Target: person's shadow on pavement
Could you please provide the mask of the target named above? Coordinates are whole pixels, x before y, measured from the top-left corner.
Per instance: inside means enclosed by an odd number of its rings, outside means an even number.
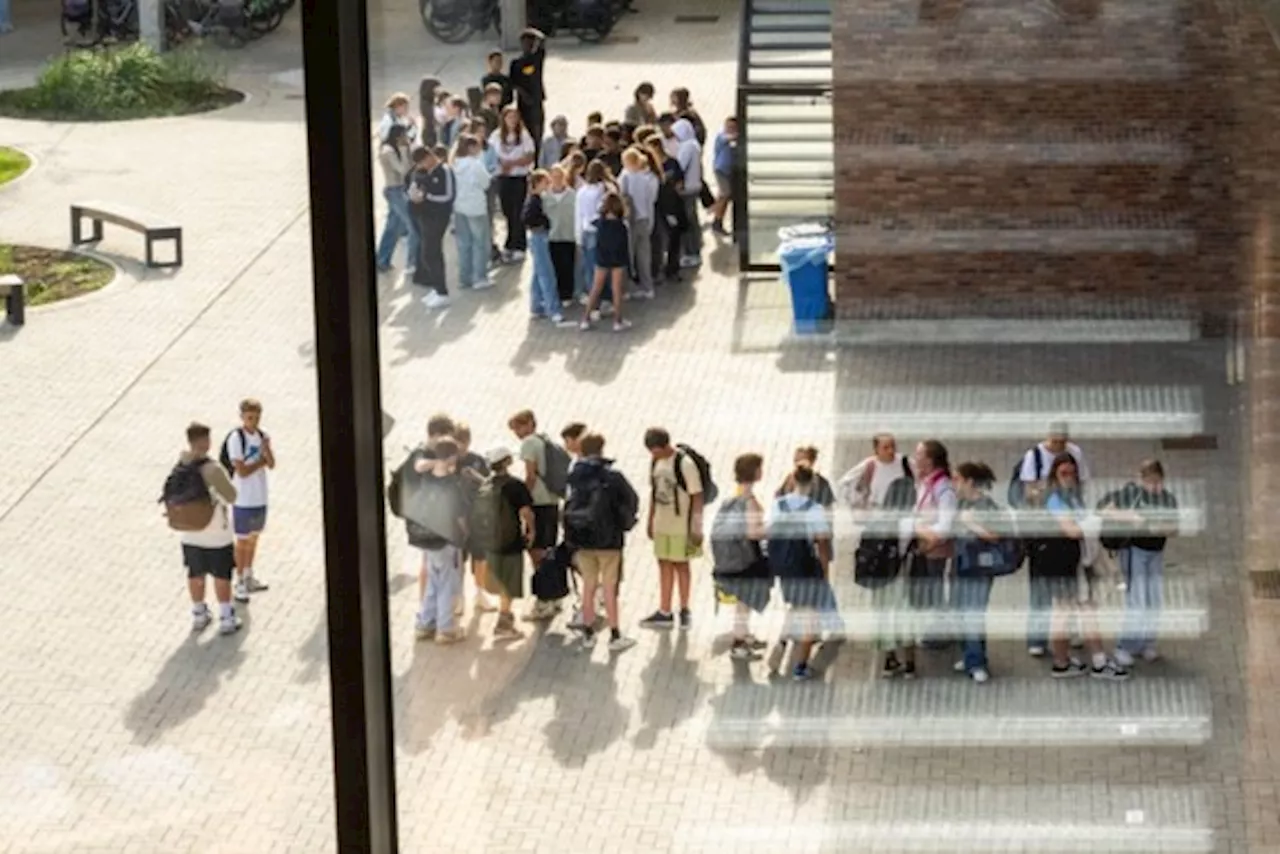
[[[248,655],[241,648],[253,622],[248,608],[240,608],[237,612],[242,619],[240,631],[230,635],[218,635],[217,604],[213,608],[215,621],[200,635],[191,634],[175,649],[156,676],[154,682],[131,702],[124,716],[124,724],[133,735],[133,743],[146,746],[164,733],[198,714],[208,699],[220,689],[223,679],[233,676]]]

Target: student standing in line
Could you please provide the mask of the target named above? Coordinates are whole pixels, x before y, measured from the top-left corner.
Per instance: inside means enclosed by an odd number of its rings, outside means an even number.
[[[550,124],[551,132],[543,141],[538,156],[538,167],[547,170],[559,163],[564,158],[564,148],[569,142],[567,118],[561,115],[553,118]]]
[[[379,150],[379,163],[383,178],[383,195],[388,205],[387,218],[377,246],[376,265],[379,272],[388,272],[391,268],[396,247],[402,235],[408,237],[406,271],[415,267],[420,253],[420,242],[416,219],[410,214],[405,184],[414,167],[410,149],[410,140],[406,128],[399,124],[392,124]]]
[[[810,665],[813,649],[825,631],[836,631],[840,628],[835,597],[828,579],[832,555],[830,518],[813,496],[814,472],[810,467],[800,466],[795,469],[789,479],[793,490],[775,500],[770,520],[767,552],[771,570],[778,577],[782,595],[789,609],[778,641],[770,654],[768,664],[771,672],[780,672],[788,643],[793,644],[792,676],[797,681],[805,681],[816,676]]]
[[[439,644],[452,644],[464,638],[461,629],[455,628],[456,606],[462,590],[462,553],[460,548],[467,540],[467,506],[462,484],[457,469],[457,446],[452,438],[442,438],[434,446],[430,455],[420,454],[401,481],[401,506],[406,518],[406,528],[410,543],[420,554],[427,585],[414,623],[417,640],[433,640]]]
[[[484,88],[481,106],[475,116],[484,123],[485,129],[482,136],[486,139],[501,126],[501,113],[504,107],[503,98],[503,86],[497,82],[488,84]],[[471,132],[475,134],[474,128]]]
[[[647,526],[649,537],[653,542],[660,573],[660,602],[657,610],[640,622],[642,626],[655,629],[679,628],[687,631],[693,627],[690,606],[691,584],[690,561],[702,555],[703,532],[704,488],[699,467],[691,456],[675,447],[667,430],[655,427],[646,430],[644,444],[651,457],[651,495]],[[678,618],[673,613],[673,592],[678,587],[681,607]]]
[[[443,251],[443,241],[451,222],[456,195],[456,184],[453,172],[447,164],[448,150],[441,144],[426,153],[413,177],[409,193],[410,204],[418,219],[422,243],[420,262],[414,276],[414,284],[432,289],[423,300],[428,309],[445,308],[450,302],[446,278],[446,269]]]
[[[737,457],[734,463],[734,474],[737,485],[736,495],[721,503],[717,510],[711,533],[714,578],[719,602],[732,601],[734,615],[730,656],[735,660],[750,661],[759,659],[758,650],[766,645],[749,634],[751,612],[764,613],[770,600],[773,578],[762,548],[767,536],[764,510],[753,489],[763,476],[763,459],[760,454],[748,453]]]
[[[596,278],[597,244],[598,239],[597,222],[607,189],[607,168],[596,160],[587,164],[584,175],[584,185],[577,190],[575,208],[576,225],[575,230],[577,239],[580,273],[577,284],[578,299],[585,305]]]
[[[657,113],[653,103],[655,88],[651,82],[643,82],[636,87],[633,97],[633,102],[626,107],[623,119],[624,123],[637,127],[654,124],[657,119]]]
[[[480,488],[490,474],[490,469],[483,456],[472,451],[472,431],[466,422],[457,422],[453,432],[453,438],[457,446],[457,468],[469,515]],[[496,607],[487,599],[487,570],[483,543],[469,528],[463,558],[470,558],[472,574],[476,586],[475,611],[481,613],[493,611]],[[465,597],[460,587],[456,613],[462,615],[465,604]]]
[[[690,93],[687,88],[682,87],[671,90],[669,103],[672,114],[678,119],[687,119],[694,129],[696,139],[700,147],[706,145],[707,132],[705,123],[692,103]]]
[[[954,482],[958,498],[956,529],[955,583],[957,592],[954,600],[963,623],[963,657],[954,664],[956,672],[966,673],[975,683],[982,684],[990,679],[985,622],[994,578],[982,563],[984,555],[991,555],[990,547],[1000,545],[1002,532],[1008,538],[1012,530],[998,531],[993,523],[1000,509],[988,493],[995,482],[995,474],[986,464],[979,462],[965,462],[956,467]]]
[[[591,329],[593,323],[599,316],[597,309],[608,281],[611,285],[614,317],[613,332],[625,331],[631,327],[631,322],[623,317],[624,280],[629,264],[630,241],[625,221],[626,213],[625,205],[619,193],[610,191],[604,198],[599,219],[594,223],[597,236],[595,278],[579,328],[585,330]]]
[[[557,294],[562,308],[571,304],[575,294],[575,268],[577,247],[575,230],[576,226],[576,206],[577,194],[568,184],[565,168],[558,164],[548,169],[549,185],[542,197],[543,208],[550,222],[549,235],[549,248],[555,276]]]
[[[650,151],[662,166],[663,182],[659,190],[657,206],[659,239],[654,242],[654,269],[663,269],[662,281],[675,282],[680,281],[682,236],[689,226],[681,191],[683,184],[683,173],[676,158],[667,154],[659,137],[655,135],[649,138],[646,143]]]
[[[733,178],[737,168],[737,153],[739,126],[737,117],[731,116],[725,120],[723,127],[714,140],[713,157],[713,170],[717,189],[713,212],[712,231],[722,236],[728,236],[729,232],[725,229],[724,220],[733,199]]]
[[[245,399],[239,404],[241,426],[230,433],[226,440],[226,455],[231,464],[236,497],[232,510],[233,526],[236,537],[235,555],[238,580],[235,586],[236,601],[249,602],[250,594],[265,591],[269,588],[255,574],[253,566],[260,537],[266,526],[268,501],[268,484],[267,471],[275,468],[274,452],[270,437],[260,429],[263,407],[256,399]]]
[[[523,208],[527,190],[528,177],[535,159],[534,138],[526,128],[519,111],[509,106],[503,110],[501,127],[493,135],[489,143],[497,150],[499,165],[498,190],[502,210],[507,226],[507,232],[502,259],[504,263],[517,263],[523,261],[527,247],[526,234],[522,219]]]
[[[680,119],[673,126],[673,133],[680,142],[676,158],[683,176],[680,194],[688,226],[682,233],[680,267],[692,269],[701,266],[702,238],[699,217],[699,207],[702,184],[702,149],[696,139],[693,125],[686,119]]]
[[[918,478],[915,511],[914,528],[917,550],[910,562],[909,601],[914,610],[926,613],[935,626],[947,606],[946,587],[947,569],[954,552],[952,533],[958,506],[958,500],[952,481],[947,449],[940,441],[929,439],[917,445],[913,466]],[[938,636],[935,628],[923,633],[922,642],[927,647],[941,647],[952,639]]]
[[[515,624],[513,600],[522,598],[524,586],[524,554],[534,541],[537,527],[533,507],[533,499],[524,483],[510,474],[513,454],[505,448],[495,448],[484,456],[492,472],[478,492],[471,518],[473,531],[486,551],[486,582],[488,591],[499,597],[499,613],[494,632],[496,639],[515,639],[521,635]]]
[[[538,567],[546,553],[557,546],[560,533],[561,498],[548,487],[547,480],[551,455],[546,437],[538,432],[535,414],[529,410],[520,410],[509,419],[508,427],[520,441],[520,455],[525,471],[524,483],[532,497],[535,526],[533,539],[529,552],[534,568]],[[561,609],[558,602],[537,600],[526,618],[531,621],[551,619]]]
[[[490,182],[486,197],[487,201],[488,229],[490,237],[489,254],[489,266],[497,265],[502,257],[494,239],[494,227],[496,215],[500,210],[498,191],[500,168],[497,149],[489,143],[493,131],[488,131],[486,121],[477,118],[472,120],[471,133],[478,141],[480,159],[490,176]]]
[[[456,180],[456,199],[454,205],[454,229],[458,255],[460,285],[464,288],[484,289],[494,284],[487,273],[491,244],[489,208],[489,190],[492,178],[483,161],[479,139],[469,134],[464,134],[459,138],[454,160],[454,176]]]
[[[1163,602],[1164,551],[1169,537],[1178,536],[1177,502],[1173,494],[1166,489],[1164,468],[1160,461],[1152,459],[1143,462],[1139,470],[1140,484],[1128,490],[1128,501],[1118,515],[1135,531],[1128,548],[1122,551],[1121,563],[1126,572],[1124,629],[1114,657],[1121,667],[1131,667],[1137,655],[1150,663],[1159,659],[1156,645],[1158,624]]]
[[[499,50],[493,50],[486,57],[486,72],[482,77],[480,82],[481,90],[487,94],[492,86],[496,86],[498,95],[495,106],[498,111],[512,102],[514,96],[512,90],[510,77],[504,72],[504,53]]]
[[[408,140],[407,145],[411,146],[417,142],[419,133],[417,124],[409,113],[410,101],[408,95],[402,92],[397,92],[390,96],[385,105],[385,110],[379,124],[378,133],[378,140],[383,143],[388,142],[391,129],[396,126],[402,127]]]
[[[660,180],[653,171],[649,159],[640,148],[628,148],[623,157],[624,170],[619,183],[622,196],[627,205],[630,256],[637,278],[637,288],[634,295],[642,299],[652,299],[654,295],[654,282],[652,272],[652,243],[655,213]]]
[[[532,272],[530,286],[530,312],[533,319],[549,318],[553,323],[559,324],[564,320],[561,307],[551,253],[549,236],[551,224],[544,207],[542,197],[549,184],[549,176],[544,170],[537,170],[530,176],[529,191],[523,210],[523,223],[528,232],[528,244],[532,257]]]

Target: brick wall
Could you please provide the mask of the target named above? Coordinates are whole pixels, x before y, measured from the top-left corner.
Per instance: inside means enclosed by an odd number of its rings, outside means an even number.
[[[1009,4],[959,0],[875,1],[833,4],[833,57],[837,218],[837,301],[841,317],[856,317],[877,301],[909,298],[918,306],[995,295],[1101,295],[1191,300],[1220,307],[1237,295],[1242,240],[1253,228],[1237,198],[1237,168],[1248,157],[1249,135],[1274,136],[1278,124],[1261,131],[1257,116],[1241,108],[1258,76],[1236,56],[1245,40],[1267,33],[1257,13],[1226,15],[1214,3],[1171,2],[1123,3],[1119,0]]]

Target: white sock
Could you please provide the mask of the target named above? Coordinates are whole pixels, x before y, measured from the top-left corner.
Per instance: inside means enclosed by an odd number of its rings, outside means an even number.
[[[1092,655],[1092,661],[1094,669],[1100,669],[1106,666],[1108,660],[1106,654],[1099,652]]]
[[[252,577],[254,572],[252,567],[248,567],[244,570],[243,577],[245,581],[246,581]]]
[[[232,619],[234,615],[234,606],[230,603],[221,603],[219,608],[221,619],[228,621]]]
[[[207,603],[201,602],[199,603],[193,603],[192,608],[192,612],[193,616],[199,616],[208,612],[208,608]]]

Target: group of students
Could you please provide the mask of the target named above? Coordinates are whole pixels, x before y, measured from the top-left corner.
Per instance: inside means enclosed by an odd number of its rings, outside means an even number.
[[[1168,538],[1177,535],[1177,502],[1165,486],[1160,461],[1144,461],[1137,480],[1085,507],[1088,472],[1083,454],[1060,426],[1016,463],[1005,505],[992,498],[997,476],[983,461],[966,461],[952,468],[945,445],[935,440],[920,442],[910,458],[898,452],[893,435],[875,435],[872,452],[834,485],[817,471],[818,449],[798,447],[790,473],[767,500],[758,495],[765,460],[757,453],[742,454],[733,463],[735,490],[708,516],[719,495],[707,459],[660,427],[646,431],[643,441],[650,458],[647,509],[628,479],[604,456],[605,438],[578,422],[564,428],[559,443],[539,431],[534,413],[522,410],[507,423],[521,445],[517,454],[500,447],[481,457],[469,451],[470,431],[443,415],[430,420],[426,444],[412,453],[392,478],[392,508],[405,518],[410,545],[422,550],[422,607],[418,615],[418,636],[457,641],[464,559],[471,559],[479,611],[492,610],[489,595],[498,596],[495,637],[518,637],[512,603],[525,595],[526,553],[534,570],[529,621],[552,620],[566,592],[539,582],[546,575],[572,570],[583,580],[578,609],[568,624],[588,649],[595,644],[598,608],[603,608],[614,652],[635,644],[621,632],[618,601],[626,536],[643,520],[659,570],[659,608],[639,622],[645,628],[689,630],[693,623],[691,566],[710,544],[711,571],[718,602],[733,609],[730,655],[737,660],[759,660],[768,644],[750,633],[751,617],[767,610],[776,588],[787,611],[782,632],[767,655],[769,671],[809,680],[815,648],[845,632],[831,578],[835,559],[833,514],[838,501],[853,509],[860,536],[853,562],[853,581],[869,590],[882,677],[916,677],[916,648],[960,648],[954,669],[983,684],[990,678],[984,619],[995,582],[1025,567],[1030,578],[1028,652],[1036,658],[1051,654],[1050,676],[1124,680],[1138,657],[1153,661],[1163,586],[1163,552]],[[1125,620],[1119,643],[1109,655],[1098,630],[1094,604],[1108,553],[1115,558],[1125,594]],[[449,501],[424,498],[443,483]],[[1072,647],[1088,647],[1089,661],[1076,659]]]
[[[460,288],[481,289],[493,286],[496,267],[531,260],[530,317],[564,324],[566,308],[582,305],[578,328],[589,329],[606,313],[612,313],[615,332],[630,328],[622,306],[627,299],[652,299],[656,285],[680,279],[681,271],[702,265],[701,207],[712,211],[712,232],[727,237],[724,220],[731,203],[738,136],[737,119],[729,118],[714,138],[713,189],[704,179],[703,160],[708,131],[685,88],[672,91],[669,112],[657,113],[653,84],[640,83],[621,121],[605,121],[601,113],[591,113],[581,138],[570,138],[567,118],[556,116],[544,138],[542,69],[546,56],[541,33],[528,29],[522,38],[523,52],[504,73],[502,53],[492,52],[474,113],[468,100],[431,87],[432,103],[423,105],[423,131],[411,114],[409,97],[399,92],[389,99],[379,129],[379,156],[389,214],[379,241],[376,261],[380,271],[390,271],[398,241],[406,237],[411,281],[430,289],[423,301],[432,310],[450,304],[442,241],[451,227],[457,240]],[[494,229],[498,212],[505,223],[505,238],[499,248]]]

